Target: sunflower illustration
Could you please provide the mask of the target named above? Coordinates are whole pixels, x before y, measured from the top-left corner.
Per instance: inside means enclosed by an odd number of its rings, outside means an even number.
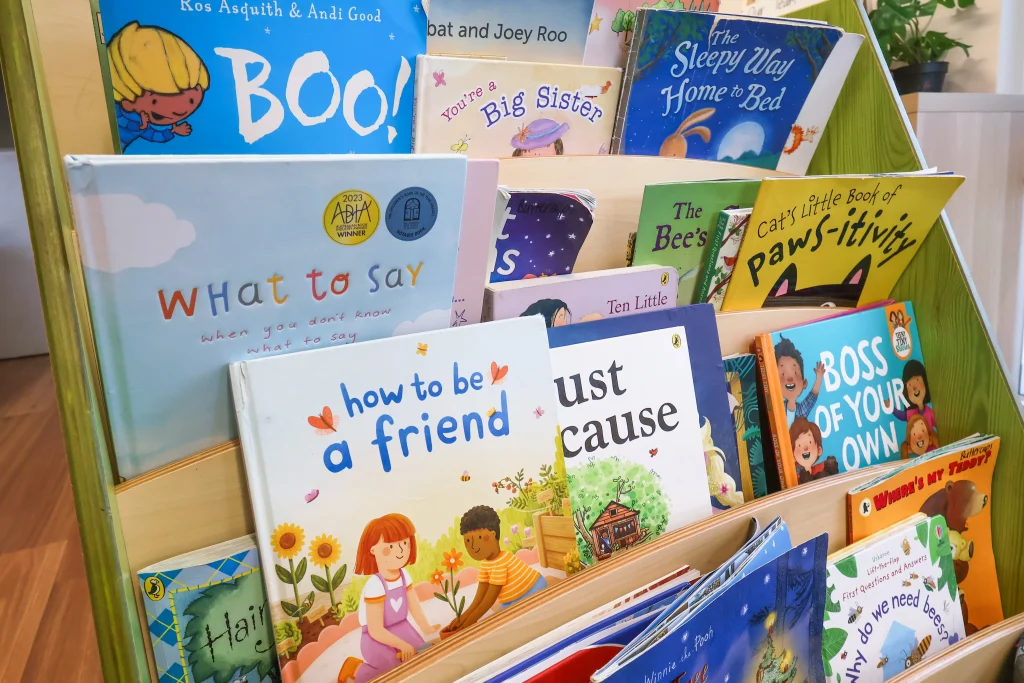
[[[334,565],[341,558],[341,546],[336,538],[327,534],[320,534],[311,541],[309,548],[309,557],[311,562],[319,567],[324,568]]]
[[[463,553],[459,552],[454,548],[449,552],[443,552],[444,562],[444,567],[450,571],[453,571],[457,570],[465,564],[461,560]]]
[[[300,554],[304,544],[305,534],[302,528],[297,525],[289,523],[281,523],[273,532],[271,538],[271,544],[274,551],[281,559],[290,559],[294,558]]]

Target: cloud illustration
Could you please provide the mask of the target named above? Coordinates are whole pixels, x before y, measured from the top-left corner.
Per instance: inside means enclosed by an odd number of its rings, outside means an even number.
[[[450,310],[434,309],[421,314],[415,321],[405,321],[396,326],[392,334],[394,336],[406,335],[421,332],[448,328],[450,320]]]
[[[129,194],[100,194],[96,195],[81,195],[75,198],[77,225],[82,244],[82,260],[85,267],[110,273],[116,273],[129,268],[150,268],[170,261],[176,252],[194,242],[196,238],[195,227],[189,222],[178,218],[170,207],[159,203],[145,203],[139,197]]]

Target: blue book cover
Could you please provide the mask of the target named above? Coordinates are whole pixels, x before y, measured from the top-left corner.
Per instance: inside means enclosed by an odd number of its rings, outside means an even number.
[[[625,72],[612,147],[614,153],[669,156],[724,161],[800,174],[805,172],[863,37],[820,23],[640,8]]]
[[[462,156],[319,156],[303,157],[68,157],[66,166],[104,392],[119,473],[127,479],[237,438],[226,367],[232,361],[447,327],[449,323],[467,168]]]
[[[714,510],[724,510],[743,504],[742,481],[733,421],[727,398],[724,369],[714,310],[708,303],[549,328],[548,333],[549,345],[554,348],[675,327],[683,327],[690,360],[690,371],[700,423],[711,504]]]
[[[427,19],[419,0],[368,0],[357,5],[314,2],[199,0],[100,0],[97,20],[101,57],[108,63],[110,108],[117,127],[116,149],[131,154],[406,153],[412,150],[413,69],[416,56],[426,51]]]

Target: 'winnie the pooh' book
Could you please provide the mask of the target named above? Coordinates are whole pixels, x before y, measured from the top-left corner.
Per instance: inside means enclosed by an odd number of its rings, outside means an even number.
[[[231,364],[230,373],[257,533],[284,682],[328,683],[371,680],[442,639],[543,590],[579,567],[579,558],[569,551],[574,545],[566,479],[558,458],[557,403],[543,321],[532,317],[446,329]]]

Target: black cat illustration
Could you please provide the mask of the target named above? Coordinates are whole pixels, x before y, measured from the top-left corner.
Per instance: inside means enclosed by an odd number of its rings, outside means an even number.
[[[818,306],[856,307],[870,269],[871,257],[870,255],[858,262],[841,283],[812,286],[801,290],[797,288],[797,267],[795,263],[791,263],[782,274],[765,299],[762,307]]]

